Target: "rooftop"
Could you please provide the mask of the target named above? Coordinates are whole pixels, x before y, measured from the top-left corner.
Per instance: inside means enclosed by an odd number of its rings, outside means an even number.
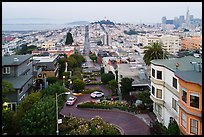
[[[160,65],[170,69],[171,70],[175,72],[176,71],[186,71],[193,70],[193,64],[192,66],[191,62],[202,62],[202,59],[200,58],[196,58],[192,56],[188,56],[180,58],[176,58],[162,59],[152,60],[151,63],[155,65]],[[178,63],[179,64],[178,68],[176,68],[176,64]]]
[[[134,67],[130,64],[118,64],[118,69],[119,75],[123,75],[121,76],[129,78],[135,79],[134,80],[132,84],[133,86],[142,85],[148,85],[149,83],[149,81],[144,69],[144,67],[140,65],[135,65]]]
[[[2,78],[5,80],[9,82],[9,83],[13,83],[12,84],[15,90],[16,89],[21,89],[25,83],[27,83],[32,77],[32,75],[21,75],[23,76],[16,77]]]
[[[40,64],[42,62],[52,62],[56,59],[58,55],[54,55],[56,56],[35,56],[34,55],[33,60],[39,60]]]
[[[21,64],[33,56],[32,54],[29,54],[25,55],[15,55],[3,56],[2,59],[2,66],[11,65],[20,65]],[[14,61],[15,59],[16,57],[16,61]]]
[[[184,80],[185,81],[189,82],[196,83],[202,86],[202,72],[198,72],[193,70],[189,71],[179,71],[175,72],[175,75],[180,78]]]

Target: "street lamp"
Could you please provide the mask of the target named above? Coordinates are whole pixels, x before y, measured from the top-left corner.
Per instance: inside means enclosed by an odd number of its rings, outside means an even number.
[[[65,88],[65,76],[63,76],[63,85]]]
[[[58,100],[57,99],[58,97],[59,96],[65,94],[67,95],[71,93],[72,92],[62,92],[64,93],[59,93],[61,94],[57,95],[57,92],[56,95],[56,114],[57,126],[57,130],[56,131],[57,135],[59,135],[58,122],[59,124],[58,119]]]

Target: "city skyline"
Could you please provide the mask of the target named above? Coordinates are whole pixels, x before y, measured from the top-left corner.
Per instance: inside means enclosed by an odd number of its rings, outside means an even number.
[[[132,23],[161,23],[161,18],[165,15],[168,19],[172,19],[181,15],[186,15],[187,8],[189,7],[190,15],[194,15],[194,18],[202,18],[202,2],[2,2],[2,23],[6,23],[14,21],[25,21],[21,23],[31,20],[40,20],[45,22],[66,23],[76,21],[87,21],[91,22],[100,20],[104,19],[108,19],[115,22],[119,22],[123,23],[127,22]]]

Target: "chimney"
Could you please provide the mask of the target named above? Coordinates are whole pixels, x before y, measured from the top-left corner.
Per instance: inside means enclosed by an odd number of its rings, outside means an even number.
[[[196,71],[196,62],[190,62],[193,66],[193,70]]]
[[[200,62],[190,62],[193,66],[193,70],[199,72],[203,71],[202,70],[202,63]]]
[[[198,72],[201,72],[202,70],[202,63],[201,62],[197,62],[198,70]]]

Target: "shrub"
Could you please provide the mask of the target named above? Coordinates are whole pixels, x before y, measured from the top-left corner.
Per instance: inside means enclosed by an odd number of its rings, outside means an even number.
[[[90,101],[92,102],[87,102],[80,104],[77,105],[77,107],[82,108],[91,108],[106,109],[112,109],[117,108],[124,111],[129,110],[127,111],[133,112],[135,111],[135,107],[129,107],[129,106],[128,104],[124,104],[116,101],[108,101],[104,100],[100,102],[96,102]]]
[[[56,77],[48,77],[47,80],[48,84],[53,84],[57,82],[58,80],[58,78]]]
[[[86,83],[86,85],[102,85],[104,83],[100,82],[93,82],[89,83]]]
[[[65,117],[64,119],[63,117],[63,123],[59,125],[60,134],[63,135],[120,135],[120,131],[115,127],[111,124],[107,123],[108,122],[103,121],[103,119],[98,116],[95,116],[97,117],[90,119],[92,120],[87,120],[80,118],[73,117],[69,118]]]
[[[174,122],[170,122],[168,126],[167,133],[169,135],[179,135],[180,133],[180,131],[178,125],[176,121],[172,121]]]

